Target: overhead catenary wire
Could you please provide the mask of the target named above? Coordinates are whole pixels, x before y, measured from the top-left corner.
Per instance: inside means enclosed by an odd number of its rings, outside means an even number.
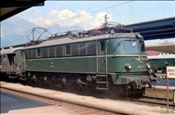
[[[56,23],[57,23],[69,20],[73,19],[86,15],[98,12],[104,10],[112,8],[118,6],[128,3],[133,2],[131,1],[135,1],[133,0],[125,2],[118,4],[117,4],[103,8],[89,12],[88,14],[79,15],[69,18],[62,20],[58,20],[54,22],[47,25],[46,28]],[[54,34],[50,33],[48,34],[52,35]],[[144,12],[142,11],[138,13]],[[159,10],[160,12],[160,7]],[[151,10],[151,9],[147,9],[150,10]],[[29,30],[24,30],[27,31]],[[12,36],[14,35],[9,35]],[[162,8],[162,7],[161,6],[161,8]],[[152,9],[152,10],[153,10],[154,9]],[[66,23],[66,25],[67,25],[67,24]]]
[[[117,6],[124,5],[124,4],[129,3],[135,0],[126,1],[127,2],[119,3],[119,4],[115,4],[116,5],[109,6],[104,8],[106,8],[98,9],[98,10],[96,10],[89,12],[89,14],[95,13],[100,11],[105,10],[110,8],[112,8]],[[82,14],[82,15],[75,16],[71,18],[68,18],[64,20],[60,20],[50,24],[45,27],[46,28],[56,23],[58,23],[58,22],[63,22],[64,21],[70,20],[75,18],[77,18],[88,14]],[[28,31],[32,29],[25,30],[25,31]],[[34,11],[39,10],[39,9],[34,10]],[[49,34],[54,35],[49,32]],[[10,36],[13,36],[13,35],[10,35]],[[6,37],[9,37],[9,36],[6,36]],[[51,5],[51,4],[50,4]],[[48,5],[47,5],[48,6]],[[30,12],[29,13],[30,13]],[[14,34],[15,35],[15,34]]]
[[[46,27],[50,27],[49,26],[59,22],[70,20],[76,18],[86,15],[98,12],[104,10],[118,6],[128,3],[132,2],[133,1],[135,0],[131,0],[126,2],[125,2],[118,4],[117,4],[110,6],[100,9],[92,11],[91,10],[88,14],[84,14],[72,17],[73,18],[69,18],[62,20],[60,20],[46,26]]]

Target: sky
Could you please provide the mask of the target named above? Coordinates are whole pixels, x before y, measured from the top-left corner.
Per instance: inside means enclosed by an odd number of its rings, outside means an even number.
[[[175,1],[85,1],[81,0],[83,1],[46,1],[44,6],[34,7],[28,9],[10,18],[17,17],[19,17],[23,19],[33,23],[41,27],[49,27],[49,26],[54,24],[58,24],[61,26],[69,28],[69,27],[73,26],[77,26],[77,25],[86,30],[89,29],[97,27],[103,24],[104,22],[104,16],[106,13],[109,18],[108,17],[108,22],[115,22],[120,23],[125,25],[154,20],[167,18],[171,17],[175,17]],[[151,45],[155,43],[162,43],[166,41],[171,42],[175,42],[173,39],[167,39],[165,40],[158,40],[146,41],[146,45]]]

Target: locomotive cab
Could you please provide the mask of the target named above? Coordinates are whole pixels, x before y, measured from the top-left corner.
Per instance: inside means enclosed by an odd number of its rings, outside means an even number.
[[[148,62],[147,64],[147,55],[145,49],[144,40],[142,36],[140,34],[136,33],[130,33],[128,34],[126,33],[122,35],[126,35],[123,37],[114,37],[110,39],[107,40],[107,44],[106,45],[108,52],[108,72],[111,73],[113,83],[117,86],[122,86],[126,87],[127,90],[131,90],[132,93],[134,93],[134,90],[143,89],[147,86],[151,86],[151,82],[149,72],[150,66]],[[140,90],[143,91],[145,90]]]

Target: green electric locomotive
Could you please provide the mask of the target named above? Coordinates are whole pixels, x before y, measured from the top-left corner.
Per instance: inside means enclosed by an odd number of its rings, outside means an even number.
[[[67,88],[76,88],[80,89],[85,92],[88,92],[96,90],[108,90],[111,94],[118,95],[126,95],[135,94],[142,95],[144,92],[146,86],[151,86],[149,71],[150,66],[147,62],[147,56],[145,51],[144,40],[142,36],[138,33],[135,33],[131,30],[121,25],[109,26],[106,25],[105,27],[80,32],[70,31],[60,35],[56,34],[48,39],[42,42],[32,43],[34,45],[29,45],[24,48],[13,51],[16,55],[20,55],[21,60],[26,60],[21,62],[23,66],[19,68],[23,79],[40,84],[45,83],[52,87]]]

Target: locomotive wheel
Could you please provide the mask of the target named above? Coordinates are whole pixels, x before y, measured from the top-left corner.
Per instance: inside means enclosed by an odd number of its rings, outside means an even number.
[[[93,91],[93,89],[91,85],[84,85],[82,90],[84,94],[85,93],[87,94]]]
[[[32,87],[38,87],[38,83],[35,81],[31,79],[30,78],[29,83]]]
[[[29,77],[28,75],[27,80],[30,86],[31,85],[33,87],[38,87],[38,80],[36,79],[36,75],[32,75],[32,78],[31,76]],[[35,77],[35,79],[31,79],[34,77]]]
[[[76,83],[73,83],[73,82],[69,85],[65,86],[68,90],[73,91],[76,87]]]
[[[60,90],[64,90],[65,86],[62,82],[56,81],[54,81],[48,84],[51,89]]]
[[[77,87],[79,91],[85,94],[87,94],[93,91],[93,89],[91,85],[78,85],[78,87]]]
[[[63,90],[65,89],[65,85],[61,82],[62,83],[57,83],[56,85],[56,89]]]
[[[57,83],[53,81],[48,83],[49,88],[54,89],[56,88]]]

